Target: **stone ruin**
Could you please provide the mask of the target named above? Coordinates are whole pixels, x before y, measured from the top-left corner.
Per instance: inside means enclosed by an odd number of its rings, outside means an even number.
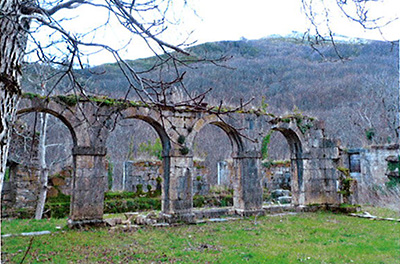
[[[146,194],[150,189],[151,191],[160,190],[161,192],[161,186],[163,174],[163,170],[162,161],[127,161],[123,163],[122,183],[122,187],[118,190],[132,192],[137,192],[138,188]],[[204,195],[208,193],[210,186],[206,180],[206,175],[208,175],[208,169],[203,165],[199,162],[194,161],[194,164],[192,177],[193,187],[193,195]]]
[[[182,107],[177,109],[159,108],[117,100],[114,104],[104,103],[100,100],[82,99],[63,96],[59,96],[50,99],[28,98],[22,100],[18,114],[30,112],[46,112],[58,118],[68,127],[74,141],[73,154],[73,169],[69,226],[103,223],[103,213],[104,193],[107,188],[106,149],[107,138],[118,117],[125,119],[131,118],[145,121],[155,129],[161,140],[163,148],[163,156],[162,165],[155,169],[157,173],[161,174],[162,204],[161,216],[170,221],[193,221],[195,216],[193,209],[193,196],[196,191],[196,181],[198,170],[195,165],[192,149],[196,136],[204,126],[209,124],[217,126],[225,132],[232,144],[233,196],[233,213],[240,215],[263,214],[263,177],[261,161],[261,141],[272,130],[280,132],[287,140],[290,150],[290,182],[292,194],[292,204],[298,207],[316,204],[336,206],[343,202],[343,198],[339,192],[340,186],[339,181],[341,173],[339,168],[348,166],[351,157],[340,148],[340,142],[329,138],[325,135],[323,122],[296,114],[282,118],[273,117],[259,110],[239,110],[226,113],[217,108],[210,112],[199,109]],[[159,188],[156,181],[150,183],[151,188]],[[220,175],[220,180],[224,180],[225,175]],[[133,188],[134,184],[127,182]]]

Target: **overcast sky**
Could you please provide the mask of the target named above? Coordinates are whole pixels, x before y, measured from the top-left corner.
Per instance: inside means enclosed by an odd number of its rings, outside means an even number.
[[[196,25],[196,32],[199,40],[204,41],[212,41],[224,39],[238,39],[243,36],[248,39],[255,39],[265,37],[272,34],[279,34],[284,35],[294,31],[304,32],[307,28],[309,23],[304,14],[302,7],[301,0],[250,0],[246,1],[226,0],[197,0],[195,7],[203,21]],[[338,10],[335,5],[330,6],[332,13],[332,21],[333,30],[339,34],[376,39],[382,38],[378,31],[367,31],[355,23],[351,22],[343,17]],[[386,16],[388,18],[393,18],[400,14],[400,0],[385,0],[384,4],[379,3],[375,4],[374,8],[375,14],[370,10],[369,15],[376,17]],[[400,27],[400,23],[392,23],[394,24],[384,29],[385,37],[391,40],[395,39],[399,39]],[[333,3],[337,0],[329,0]]]
[[[183,18],[179,26],[172,26],[161,36],[164,40],[176,44],[185,39],[191,31],[189,42],[197,40],[197,44],[207,42],[224,40],[257,39],[276,34],[284,36],[289,34],[293,31],[305,32],[309,26],[309,22],[303,12],[301,0],[189,0],[190,7],[181,12],[179,8],[174,12],[176,17]],[[400,39],[400,22],[396,21],[379,31],[364,30],[361,26],[343,17],[334,4],[331,10],[331,28],[336,34],[359,38],[396,40]],[[68,13],[59,13],[61,17],[67,16],[75,18],[66,24],[67,29],[73,32],[80,29],[84,32],[86,27],[96,21],[100,24],[105,22],[106,14],[98,11],[93,11],[93,7],[80,7]],[[384,5],[378,0],[368,14],[372,17],[382,17],[387,20],[400,16],[400,0],[384,0]],[[104,40],[109,44],[115,47],[126,44],[129,33],[122,30],[117,30],[111,26],[108,30],[99,30],[93,38]],[[125,59],[132,59],[151,56],[153,55],[139,39],[128,44],[122,51]],[[94,65],[102,63],[116,61],[111,55],[103,52],[96,55],[90,56],[90,64]],[[49,35],[44,34],[40,39],[50,39]],[[334,3],[336,0],[324,0]],[[180,0],[175,0],[174,3]]]

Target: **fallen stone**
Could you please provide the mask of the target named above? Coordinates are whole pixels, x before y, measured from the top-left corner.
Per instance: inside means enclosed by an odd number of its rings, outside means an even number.
[[[157,220],[155,219],[147,219],[146,217],[145,222],[145,224],[148,225],[153,225],[157,224]]]
[[[136,230],[140,228],[140,226],[136,225],[116,225],[118,226],[114,226],[110,228],[110,232],[113,233],[113,232],[128,231],[132,231]]]
[[[210,222],[224,222],[229,221],[227,219],[223,218],[211,218],[207,220]]]
[[[279,203],[284,204],[290,204],[292,200],[292,197],[290,196],[280,196],[282,197],[278,197],[277,200]]]
[[[144,215],[138,215],[135,220],[135,223],[138,225],[144,225],[146,223],[146,219]]]
[[[149,219],[157,219],[158,217],[156,213],[157,212],[152,211],[146,215],[146,218]]]
[[[107,225],[112,227],[118,225],[122,224],[122,219],[120,218],[107,218],[109,219],[104,219],[104,221]]]
[[[362,213],[364,214],[356,214],[352,213],[348,215],[361,218],[366,218],[372,220],[376,220],[389,221],[393,221],[400,222],[400,219],[391,218],[387,218],[379,217],[371,215],[367,212]]]
[[[281,189],[276,189],[271,192],[271,197],[273,198],[277,198],[283,196],[283,191],[285,190]]]
[[[133,222],[134,222],[136,218],[139,214],[138,212],[126,212],[128,213],[124,213],[125,217],[126,217],[126,221]]]
[[[156,224],[152,224],[152,226],[157,227],[167,227],[171,226],[167,223],[154,223]]]
[[[19,234],[22,236],[33,236],[40,235],[51,234],[51,232],[49,231],[38,231],[34,232],[29,232]]]

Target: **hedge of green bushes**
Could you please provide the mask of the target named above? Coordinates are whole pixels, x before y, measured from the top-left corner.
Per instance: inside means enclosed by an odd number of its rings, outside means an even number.
[[[157,210],[161,210],[161,197],[138,197],[132,194],[136,193],[128,193],[106,193],[105,197],[104,206],[104,213],[121,213],[134,211]],[[70,196],[66,196],[61,198],[50,198],[46,203],[45,207],[46,217],[59,218],[68,217],[70,210]]]
[[[157,210],[161,210],[161,196],[151,197],[151,195],[139,195],[135,192],[105,192],[104,213],[120,213],[136,211]],[[70,210],[70,196],[65,195],[61,197],[49,198],[45,206],[46,217],[59,218],[68,217]],[[233,198],[232,194],[225,194],[215,195],[216,194],[204,196],[196,195],[193,198],[193,207],[218,207],[233,206]]]
[[[119,213],[136,211],[157,210],[161,210],[161,197],[137,197],[135,198],[126,199],[120,200],[121,199],[106,200],[104,206],[104,213]]]
[[[193,198],[193,207],[221,207],[232,206],[233,204],[233,198],[232,194],[224,194],[222,195],[205,195],[207,196],[195,195]]]

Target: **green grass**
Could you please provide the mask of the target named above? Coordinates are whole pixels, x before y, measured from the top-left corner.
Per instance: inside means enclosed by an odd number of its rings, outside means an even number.
[[[44,231],[46,230],[52,232],[58,231],[57,226],[64,228],[67,223],[67,218],[58,219],[53,218],[49,219],[38,220],[32,219],[20,219],[6,220],[2,220],[1,225],[1,235],[8,234],[19,234],[25,232]]]
[[[163,228],[146,227],[133,232],[110,232],[107,228],[85,231],[73,230],[35,237],[25,263],[45,262],[50,263],[297,263],[301,262],[316,263],[399,263],[400,257],[400,222],[374,221],[329,213],[310,213],[287,216],[269,216],[235,221]],[[30,237],[10,237],[2,239],[2,259],[11,263],[20,263],[30,241]],[[11,223],[5,222],[4,225],[7,229]]]
[[[393,218],[400,219],[400,212],[397,212],[387,208],[375,207],[373,206],[363,205],[360,213],[365,212],[367,212],[371,214],[372,215],[385,218]],[[400,264],[400,261],[399,262]]]

